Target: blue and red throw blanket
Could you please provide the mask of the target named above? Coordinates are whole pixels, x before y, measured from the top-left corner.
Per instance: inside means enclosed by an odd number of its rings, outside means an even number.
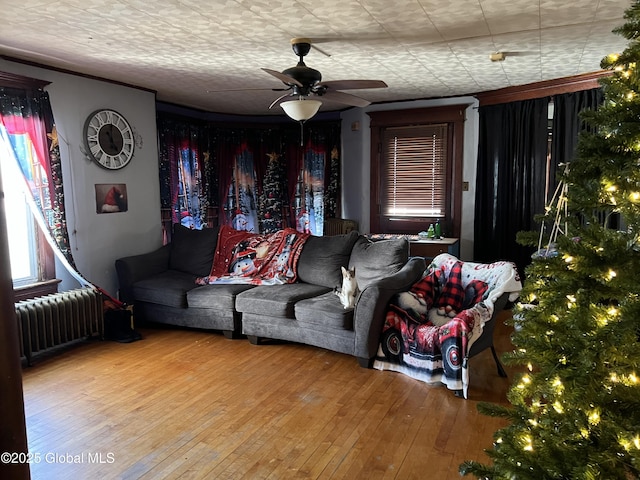
[[[236,230],[228,226],[222,226],[218,235],[218,240],[211,271],[209,276],[196,278],[196,283],[201,285],[226,283],[239,284],[270,285],[292,283],[297,280],[297,262],[304,244],[310,235],[288,228],[269,234],[262,235]]]
[[[462,391],[466,399],[469,380],[467,364],[469,348],[482,334],[484,324],[493,316],[495,301],[505,293],[509,293],[511,302],[517,298],[522,287],[516,268],[512,262],[499,262],[488,264],[464,262],[449,254],[441,254],[434,259],[420,280],[413,285],[409,291],[399,293],[392,298],[389,305],[374,368],[400,372],[428,383],[444,383],[449,389]]]

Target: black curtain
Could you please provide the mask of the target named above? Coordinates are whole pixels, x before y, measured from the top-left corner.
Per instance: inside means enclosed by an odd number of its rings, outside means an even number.
[[[580,112],[586,109],[595,109],[602,103],[604,96],[601,88],[596,88],[552,96],[554,111],[551,129],[551,160],[547,162],[549,131],[548,126],[548,98],[481,107],[479,111],[480,121],[475,221],[474,256],[475,261],[489,262],[499,259],[514,261],[522,275],[535,248],[520,246],[515,240],[518,231],[538,230],[541,226],[534,221],[534,216],[543,213],[545,205],[554,191],[565,163],[570,163],[574,155],[580,132],[588,128],[580,117]],[[550,170],[547,177],[547,163]]]
[[[534,215],[544,212],[548,132],[548,98],[542,98],[480,107],[479,112],[479,142],[476,190],[474,239],[474,260],[483,263],[506,260],[515,262],[522,276],[533,249],[516,243],[516,233],[523,230],[535,230]]]
[[[603,102],[604,94],[601,88],[586,90],[553,96],[554,112],[552,127],[551,164],[557,169],[560,164],[571,162],[577,146],[579,132],[587,128],[579,115],[582,110],[589,109],[595,109]]]
[[[552,162],[559,170],[556,176],[556,185],[559,180],[559,175],[564,169],[557,166],[563,163],[571,163],[577,147],[580,132],[594,130],[581,119],[580,112],[589,109],[595,111],[604,100],[604,93],[602,88],[593,89],[553,96],[554,108],[555,109],[553,123]],[[598,215],[601,222],[608,221],[607,226],[614,229],[622,228],[620,215],[616,213],[606,215],[604,211]]]

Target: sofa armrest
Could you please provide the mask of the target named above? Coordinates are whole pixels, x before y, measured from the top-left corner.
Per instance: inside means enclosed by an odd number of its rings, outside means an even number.
[[[409,290],[422,276],[426,268],[426,263],[424,257],[410,257],[407,263],[395,274],[378,280],[370,284],[359,295],[354,313],[355,345],[355,356],[364,359],[370,359],[374,357],[377,351],[389,301],[394,294]]]
[[[119,284],[119,294],[120,300],[126,303],[131,303],[134,301],[131,289],[133,284],[140,280],[163,272],[167,270],[169,266],[170,248],[170,243],[154,251],[143,254],[120,258],[115,261],[115,265]]]

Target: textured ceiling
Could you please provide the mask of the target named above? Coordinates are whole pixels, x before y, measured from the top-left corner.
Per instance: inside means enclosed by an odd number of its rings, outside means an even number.
[[[279,108],[268,109],[270,103],[282,93],[270,90],[285,86],[260,68],[282,71],[298,62],[289,42],[292,37],[309,37],[315,46],[305,59],[307,65],[321,71],[324,80],[367,79],[384,80],[389,88],[347,91],[375,102],[462,95],[597,71],[604,55],[625,49],[626,40],[611,30],[622,24],[624,11],[631,3],[626,0],[348,0],[0,0],[0,54],[155,90],[158,100],[215,112],[245,114],[282,114]],[[507,52],[506,61],[490,62],[488,54],[498,51]],[[326,101],[321,110],[342,109],[346,106]]]

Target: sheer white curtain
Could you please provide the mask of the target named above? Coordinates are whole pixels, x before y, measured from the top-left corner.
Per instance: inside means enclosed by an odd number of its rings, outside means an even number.
[[[2,167],[3,184],[12,186],[12,196],[7,204],[8,208],[10,203],[11,207],[7,209],[7,223],[11,222],[11,210],[18,207],[21,200],[26,202],[29,212],[35,220],[43,233],[47,241],[51,246],[56,257],[74,279],[84,286],[93,285],[81,275],[69,262],[67,258],[60,249],[50,232],[49,227],[42,213],[41,209],[37,206],[31,191],[19,165],[19,160],[13,147],[8,133],[4,125],[0,124],[0,160]],[[9,240],[11,245],[16,245],[20,250],[12,249],[12,256],[17,255],[32,255],[32,252],[23,252],[25,244],[19,245],[25,240],[21,237],[13,237],[14,230],[9,226],[11,234]],[[14,263],[12,260],[12,275],[14,270]],[[27,218],[18,219],[27,222]],[[16,231],[21,227],[17,226]],[[14,193],[18,197],[13,197]]]

